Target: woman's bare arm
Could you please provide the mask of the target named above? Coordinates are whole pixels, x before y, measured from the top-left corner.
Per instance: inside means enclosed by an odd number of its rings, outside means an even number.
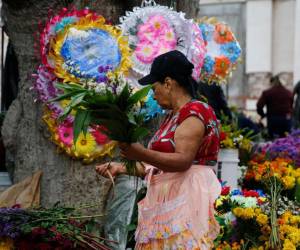
[[[168,153],[147,149],[137,143],[126,146],[125,145],[121,146],[122,152],[123,155],[128,158],[143,161],[156,167],[166,172],[175,172],[184,171],[188,169],[192,164],[196,154],[200,146],[203,137],[205,133],[205,128],[203,122],[198,118],[192,115],[182,122],[177,128],[175,132],[174,138],[175,142],[175,153]]]

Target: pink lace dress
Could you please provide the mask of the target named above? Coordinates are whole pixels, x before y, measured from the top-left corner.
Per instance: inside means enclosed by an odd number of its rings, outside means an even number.
[[[219,140],[218,125],[216,117],[212,109],[206,104],[199,101],[191,101],[184,106],[178,113],[172,116],[167,116],[165,120],[148,145],[151,149],[163,152],[174,152],[175,148],[174,135],[177,127],[186,119],[191,116],[195,116],[199,118],[205,126],[205,134],[193,164],[187,171],[181,172],[164,172],[156,175],[152,175],[153,166],[147,178],[148,182],[148,188],[146,197],[139,204],[139,221],[136,233],[136,249],[150,249],[157,250],[161,249],[170,250],[176,249],[193,250],[202,250],[211,249],[213,245],[213,241],[219,233],[219,227],[214,217],[214,202],[222,190],[220,184],[211,168],[207,166],[216,163],[219,146]]]

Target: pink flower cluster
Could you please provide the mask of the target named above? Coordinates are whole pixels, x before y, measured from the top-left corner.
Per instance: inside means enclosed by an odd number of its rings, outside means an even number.
[[[138,26],[138,30],[137,35],[139,41],[136,48],[135,53],[137,59],[146,64],[152,63],[155,57],[159,55],[175,49],[177,44],[177,40],[175,32],[173,28],[163,16],[159,15],[154,15],[149,17],[145,23]]]

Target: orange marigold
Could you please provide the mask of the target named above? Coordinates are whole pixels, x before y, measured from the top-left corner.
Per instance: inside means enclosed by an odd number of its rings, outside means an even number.
[[[232,32],[226,24],[220,23],[215,26],[214,39],[217,43],[221,43],[221,44],[234,41],[233,33]]]
[[[223,77],[225,77],[228,71],[230,65],[230,61],[227,57],[223,56],[222,56],[215,58],[215,73],[220,76]]]

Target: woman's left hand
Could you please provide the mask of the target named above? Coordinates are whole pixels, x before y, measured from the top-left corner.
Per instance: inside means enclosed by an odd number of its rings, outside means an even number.
[[[131,160],[143,161],[143,156],[146,149],[144,146],[139,143],[133,143],[131,144],[120,142],[119,145],[121,152],[120,151],[121,156]]]

